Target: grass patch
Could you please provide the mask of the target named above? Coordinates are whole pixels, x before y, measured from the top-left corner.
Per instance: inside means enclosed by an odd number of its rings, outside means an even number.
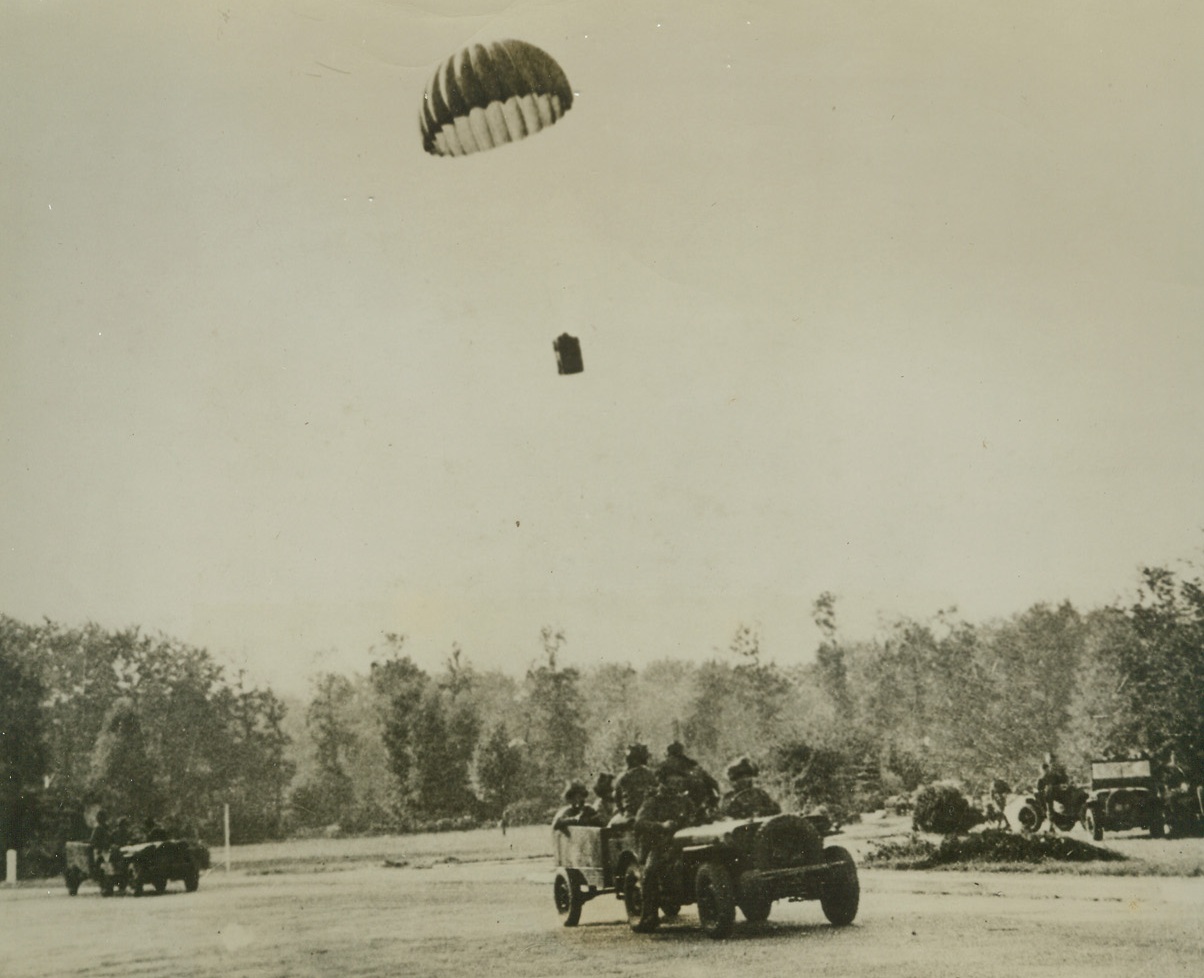
[[[1063,836],[1017,834],[1001,830],[989,830],[967,835],[949,836],[936,844],[915,834],[905,841],[887,841],[875,843],[865,859],[866,864],[880,868],[898,869],[975,868],[1026,868],[1073,863],[1124,862],[1128,858],[1119,852]]]
[[[369,865],[420,868],[441,863],[462,863],[543,859],[552,860],[551,831],[547,826],[512,827],[504,836],[497,828],[422,834],[331,839],[317,838],[235,846],[232,851],[233,868],[251,875],[263,875],[288,872],[329,872]],[[213,864],[219,867],[223,857],[219,847],[213,850]]]

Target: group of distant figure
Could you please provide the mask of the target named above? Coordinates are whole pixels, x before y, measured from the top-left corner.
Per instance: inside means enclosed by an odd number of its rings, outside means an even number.
[[[632,826],[640,839],[647,892],[656,892],[675,856],[670,841],[674,832],[687,826],[704,824],[719,818],[750,818],[780,814],[780,805],[755,783],[759,768],[745,755],[731,763],[726,771],[730,789],[721,795],[719,783],[695,760],[687,755],[681,742],[669,743],[664,759],[653,768],[648,747],[642,743],[631,744],[625,755],[625,770],[616,778],[605,772],[594,783],[595,804],[589,804],[589,792],[581,781],[570,781],[563,792],[564,807],[557,812],[553,821],[554,831],[570,833],[570,826]],[[655,915],[658,911],[654,901],[643,913]]]
[[[564,806],[556,814],[552,827],[561,832],[571,825],[672,824],[677,828],[709,822],[717,818],[747,818],[778,814],[781,808],[756,782],[758,768],[746,755],[736,759],[725,770],[730,789],[722,794],[718,782],[695,760],[687,755],[682,743],[675,741],[668,745],[664,759],[653,767],[649,748],[640,742],[630,745],[625,756],[625,769],[617,778],[610,773],[601,773],[593,785],[594,802],[590,804],[590,792],[582,781],[570,781],[563,793]]]
[[[128,816],[120,816],[111,823],[107,810],[99,809],[95,817],[96,822],[89,839],[94,855],[98,858],[115,847],[146,842],[166,841],[168,837],[166,830],[151,816],[147,816],[139,827],[135,827]]]

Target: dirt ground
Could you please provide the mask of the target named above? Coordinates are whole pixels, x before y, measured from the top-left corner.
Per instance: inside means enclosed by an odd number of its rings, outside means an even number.
[[[842,930],[829,927],[816,903],[777,903],[767,924],[738,923],[732,939],[716,943],[701,936],[692,906],[653,936],[630,933],[617,900],[606,894],[586,905],[579,928],[562,928],[552,907],[549,858],[523,853],[538,846],[539,829],[501,843],[500,834],[469,842],[484,857],[490,845],[506,845],[509,858],[447,863],[414,855],[407,867],[387,867],[371,852],[372,861],[322,861],[280,870],[280,859],[244,859],[227,875],[219,858],[193,895],[174,882],[164,896],[102,898],[91,883],[72,899],[59,882],[0,890],[0,975],[22,978],[75,974],[137,976],[474,976],[478,978],[534,978],[566,974],[674,976],[754,975],[869,976],[1091,976],[1198,975],[1204,943],[1204,878],[1010,873],[861,871],[862,903],[856,924]],[[1178,846],[1176,859],[1204,852],[1202,840],[1180,843],[1133,838],[1114,843],[1152,856],[1154,848]],[[841,841],[860,856],[879,828],[854,826]]]

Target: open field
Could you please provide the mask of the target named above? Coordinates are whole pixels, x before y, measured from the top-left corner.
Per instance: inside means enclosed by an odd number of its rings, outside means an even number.
[[[551,860],[552,846],[547,826],[511,827],[505,835],[495,828],[434,834],[353,838],[318,838],[232,847],[232,870],[253,874],[329,871],[363,865],[404,864],[420,869],[444,862],[475,862],[485,860]],[[1141,831],[1109,836],[1102,844],[1127,856],[1126,863],[1083,863],[1022,867],[1022,871],[1104,875],[1157,875],[1204,876],[1204,839],[1151,840]],[[876,842],[905,840],[911,835],[910,817],[875,813],[843,829],[840,842],[861,860]],[[212,850],[215,869],[223,866],[224,853],[220,848]],[[1078,826],[1070,836],[1089,843],[1090,836]]]
[[[1,974],[15,978],[51,978],[72,973],[100,976],[461,976],[515,978],[572,973],[663,976],[793,974],[940,978],[944,976],[1196,975],[1204,939],[1204,881],[1195,878],[1204,862],[1204,840],[1154,841],[1136,835],[1107,842],[1138,857],[1133,868],[1142,873],[1178,866],[1174,877],[1047,873],[861,871],[863,895],[860,915],[852,928],[832,929],[815,903],[777,903],[767,925],[739,924],[731,940],[712,943],[700,934],[692,907],[652,937],[629,933],[618,900],[605,895],[586,905],[580,928],[561,928],[551,905],[548,828],[528,828],[419,836],[341,840],[316,839],[234,849],[231,873],[224,872],[220,850],[196,894],[185,894],[177,883],[162,897],[103,899],[91,883],[72,899],[58,880],[0,890]],[[906,836],[906,818],[870,819],[843,832],[841,842],[862,857],[875,838]]]
[[[102,899],[91,885],[70,899],[61,886],[24,887],[0,896],[5,975],[15,978],[57,978],[62,975],[131,976],[463,976],[530,978],[571,973],[665,976],[807,973],[816,976],[973,976],[1009,978],[1090,973],[1094,976],[1195,975],[1204,938],[1204,884],[1180,878],[862,871],[862,910],[853,928],[829,928],[815,904],[777,904],[767,925],[739,924],[731,940],[713,943],[700,934],[693,908],[650,938],[629,932],[617,901],[605,895],[586,905],[580,928],[562,928],[552,909],[546,861],[436,864],[428,869],[350,866],[339,872],[262,874],[210,872],[194,895],[173,886],[163,897]]]

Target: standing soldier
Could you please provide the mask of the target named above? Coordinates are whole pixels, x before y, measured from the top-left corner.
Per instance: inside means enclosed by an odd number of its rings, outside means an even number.
[[[1055,800],[1062,801],[1065,797],[1065,790],[1069,783],[1069,777],[1064,767],[1052,753],[1047,753],[1041,766],[1042,774],[1037,783],[1038,794],[1045,806],[1045,812],[1048,823],[1047,833],[1053,834],[1055,830],[1053,817]]]
[[[658,918],[658,909],[665,896],[669,880],[667,869],[672,863],[675,855],[672,843],[673,834],[679,829],[697,822],[697,810],[676,776],[662,766],[656,773],[657,785],[641,805],[635,819],[635,826],[644,854],[644,868],[643,917],[646,922]],[[669,903],[680,903],[676,898],[670,896]]]
[[[626,770],[616,779],[614,786],[614,800],[619,816],[629,820],[635,818],[645,798],[656,786],[657,778],[648,766],[649,754],[647,746],[639,742],[630,746],[625,757]]]
[[[95,815],[96,823],[89,840],[95,864],[99,865],[100,860],[107,854],[113,843],[112,832],[108,823],[108,814],[106,810],[100,808]]]

